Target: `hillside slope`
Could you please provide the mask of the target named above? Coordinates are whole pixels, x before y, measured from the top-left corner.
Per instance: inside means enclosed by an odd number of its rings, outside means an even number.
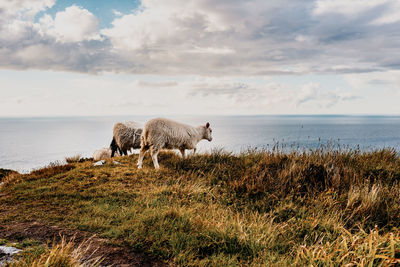
[[[110,162],[98,167],[92,166],[93,162],[89,161],[64,165],[54,165],[23,175],[12,175],[4,179],[5,184],[0,188],[0,225],[12,229],[13,225],[29,222],[97,235],[109,244],[141,253],[159,261],[176,265],[193,266],[254,265],[359,264],[394,265],[400,263],[400,160],[395,151],[387,150],[364,153],[359,151],[323,150],[308,152],[281,153],[276,150],[272,152],[260,152],[252,151],[236,156],[221,151],[182,159],[172,153],[161,153],[159,159],[161,170],[155,171],[148,156],[141,171],[136,168],[137,155],[117,158],[121,165],[114,165]]]

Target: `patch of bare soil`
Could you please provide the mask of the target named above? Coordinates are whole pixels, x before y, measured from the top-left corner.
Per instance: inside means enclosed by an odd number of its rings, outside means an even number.
[[[28,238],[36,240],[43,243],[53,242],[54,241],[59,242],[62,235],[68,240],[73,239],[75,244],[78,245],[86,240],[90,239],[90,247],[87,252],[88,256],[96,257],[101,256],[103,259],[101,266],[114,266],[118,267],[139,266],[166,266],[166,264],[156,260],[144,254],[134,252],[131,248],[118,246],[107,243],[107,239],[102,239],[82,231],[74,231],[52,226],[47,226],[38,222],[28,222],[26,223],[11,223],[7,225],[0,225],[0,237],[14,242],[18,242]]]

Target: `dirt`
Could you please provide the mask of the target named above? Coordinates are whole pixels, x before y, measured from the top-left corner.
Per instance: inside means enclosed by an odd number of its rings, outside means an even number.
[[[58,243],[63,235],[68,240],[74,237],[74,242],[77,246],[86,240],[90,239],[90,247],[87,252],[88,256],[96,257],[101,256],[103,259],[101,266],[119,266],[123,267],[134,266],[167,266],[166,264],[141,253],[137,253],[128,247],[117,246],[107,243],[107,240],[99,238],[87,232],[64,229],[58,227],[45,225],[38,222],[28,222],[24,223],[11,223],[7,225],[0,225],[0,237],[14,242],[19,242],[27,238],[33,239],[43,243],[53,243],[53,239]]]

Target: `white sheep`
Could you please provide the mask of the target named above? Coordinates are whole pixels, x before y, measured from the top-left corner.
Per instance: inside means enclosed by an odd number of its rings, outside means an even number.
[[[185,149],[192,149],[196,152],[196,146],[199,141],[203,139],[210,141],[212,140],[212,131],[208,122],[207,122],[205,126],[201,126],[195,127],[170,120],[162,118],[157,118],[149,121],[145,124],[141,138],[141,148],[137,164],[139,169],[142,168],[142,164],[145,153],[149,150],[153,161],[154,166],[157,170],[159,167],[157,156],[160,150],[164,148],[167,149],[179,149],[183,158],[185,155]]]
[[[109,148],[102,148],[95,151],[94,152],[92,156],[94,161],[104,160],[110,158],[111,158],[112,150]],[[118,151],[117,154],[119,155]]]
[[[113,128],[113,137],[112,141],[110,145],[111,153],[112,158],[117,150],[121,154],[127,155],[127,151],[129,151],[132,149],[140,149],[140,136],[142,132],[142,124],[135,122],[116,122]]]

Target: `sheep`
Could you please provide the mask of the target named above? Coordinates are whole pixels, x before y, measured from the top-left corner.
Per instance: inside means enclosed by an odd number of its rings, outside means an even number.
[[[110,148],[102,148],[95,151],[94,152],[92,156],[94,161],[104,160],[110,158],[111,158],[111,156],[112,152]],[[117,154],[119,155],[118,151]]]
[[[185,149],[193,149],[196,153],[196,146],[199,141],[203,139],[210,141],[212,141],[212,130],[208,122],[203,126],[194,127],[164,118],[157,118],[149,121],[145,124],[141,138],[141,149],[139,155],[137,166],[141,170],[144,155],[149,149],[153,161],[154,167],[159,170],[158,158],[156,157],[161,149],[179,149],[183,157],[185,157]]]
[[[110,145],[111,153],[112,158],[118,149],[120,155],[127,155],[127,151],[131,149],[140,149],[140,136],[142,132],[142,125],[136,122],[126,122],[124,123],[118,122],[114,124],[113,133],[113,137],[112,141]]]

